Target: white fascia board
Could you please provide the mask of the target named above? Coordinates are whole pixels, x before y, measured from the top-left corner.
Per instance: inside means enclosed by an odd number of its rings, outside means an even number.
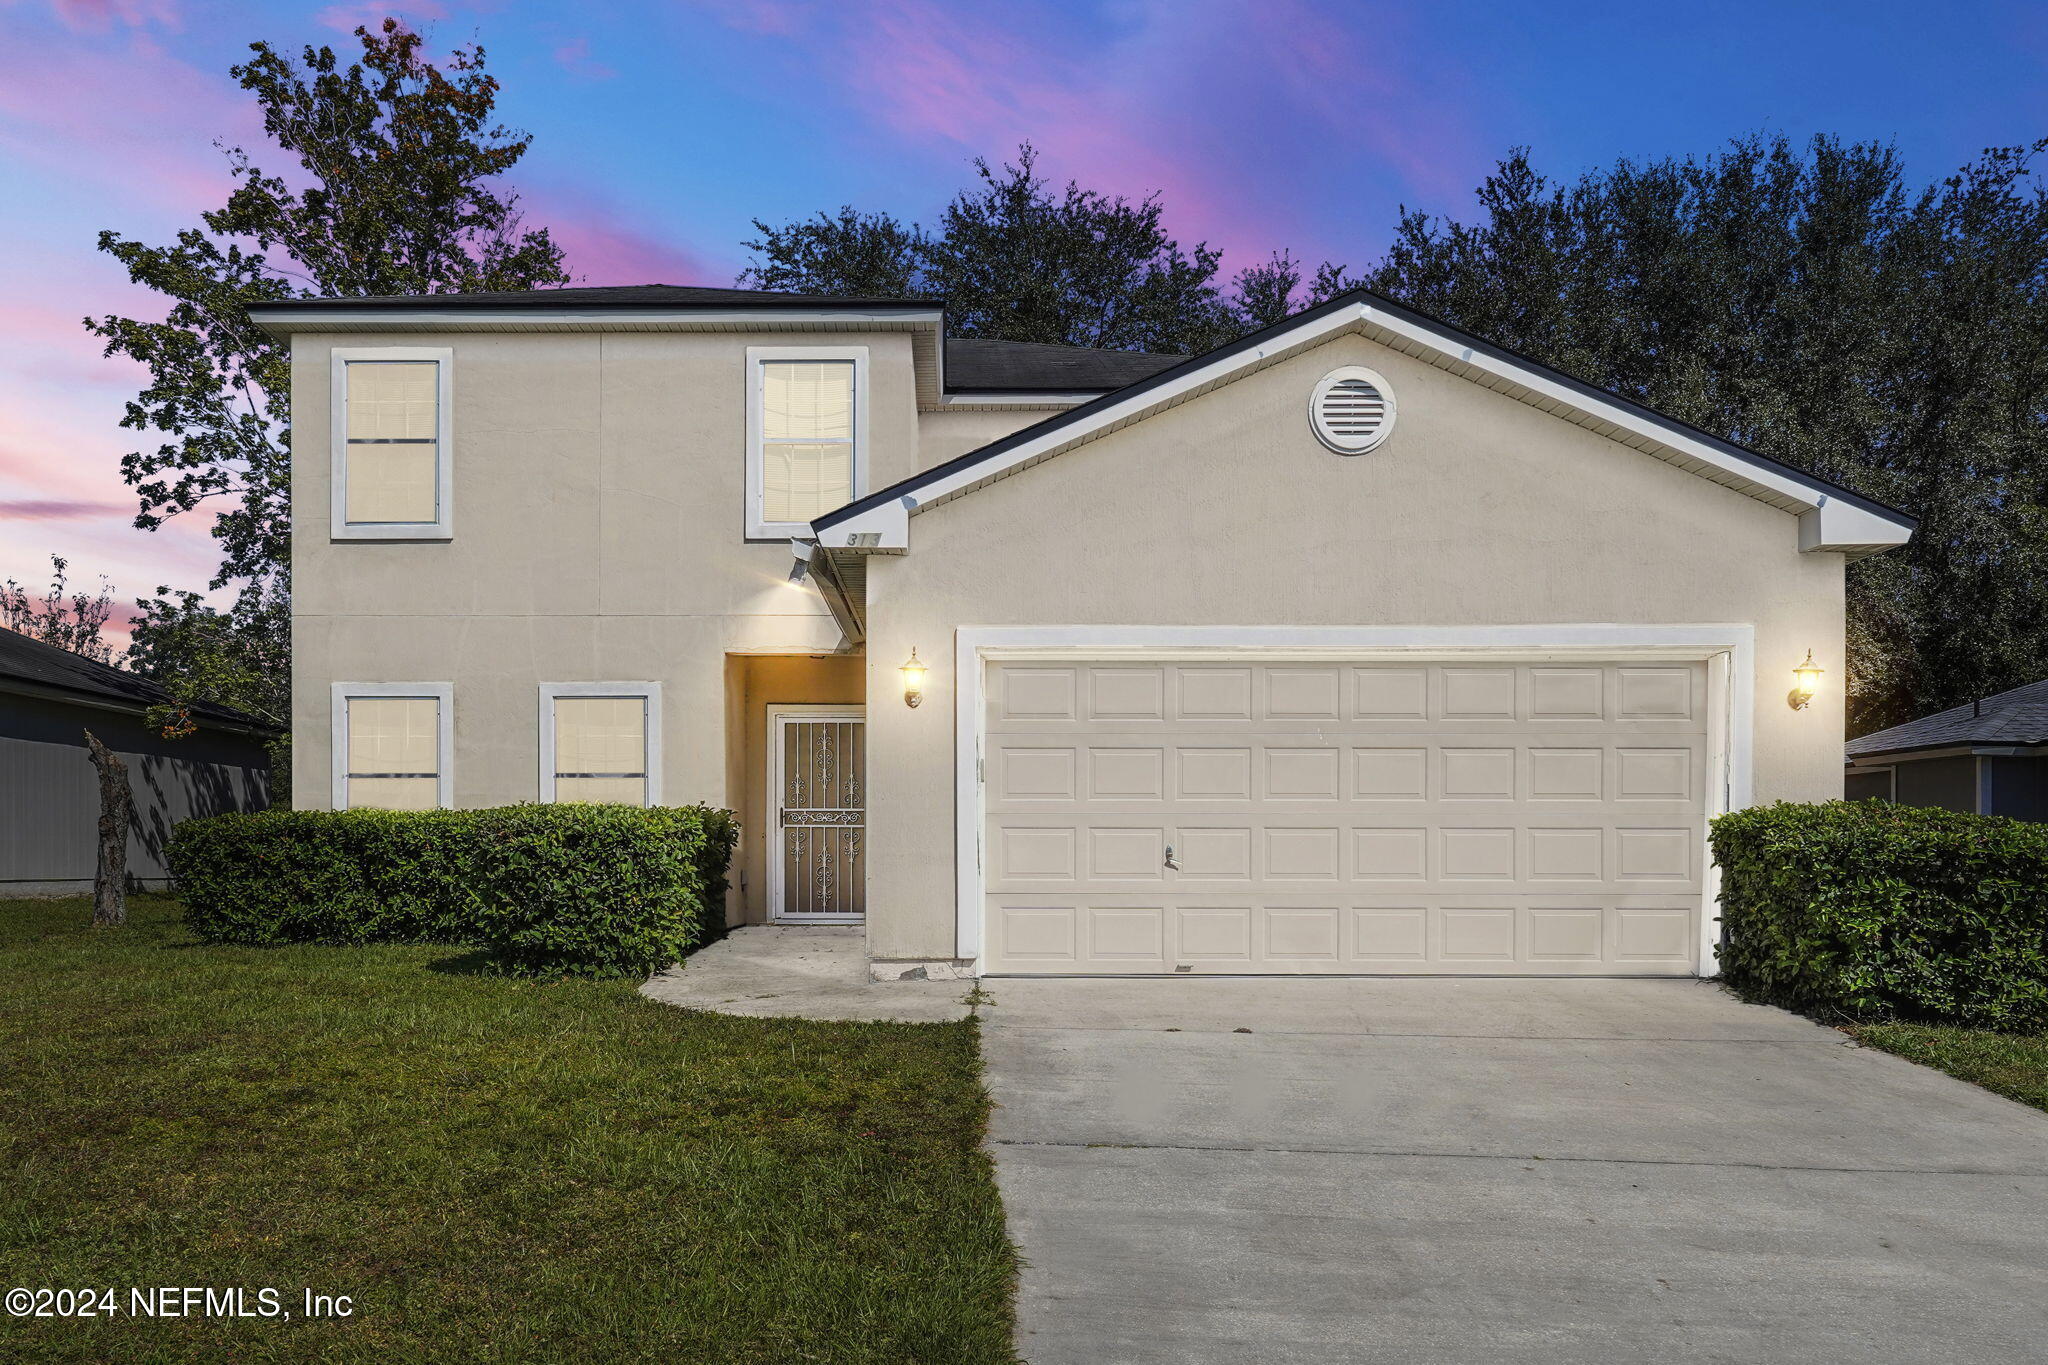
[[[1283,355],[1349,331],[1377,331],[1492,378],[1528,397],[1600,421],[1645,443],[1648,455],[1705,465],[1727,476],[1733,487],[1801,515],[1801,550],[1870,553],[1906,542],[1910,526],[1834,498],[1787,474],[1743,460],[1709,443],[1650,420],[1620,404],[1604,402],[1513,361],[1482,353],[1452,336],[1361,302],[1337,309],[1282,332],[1256,348],[1230,354],[1108,406],[1083,423],[1058,428],[917,488],[915,505],[929,505],[1162,408]],[[1810,533],[1804,518],[1814,516]]]
[[[916,500],[907,496],[863,512],[857,516],[816,533],[818,545],[827,548],[890,552],[902,552],[909,547],[909,518],[911,510],[917,505]]]
[[[656,309],[477,309],[327,309],[251,314],[259,328],[273,335],[341,330],[439,331],[496,330],[504,328],[609,327],[625,330],[662,329],[739,329],[751,327],[851,327],[864,324],[941,323],[944,314],[940,310]]]
[[[975,410],[1036,409],[1066,409],[1094,400],[1113,390],[1056,392],[964,391],[944,395],[940,400],[940,410],[969,409]]]
[[[1817,506],[1799,516],[1799,544],[1803,552],[1834,551],[1858,558],[1903,544],[1910,538],[1911,532],[1894,521],[1837,499],[1822,495]]]

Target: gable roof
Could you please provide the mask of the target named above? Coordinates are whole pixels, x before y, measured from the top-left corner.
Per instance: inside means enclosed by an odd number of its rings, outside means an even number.
[[[1151,377],[1186,361],[1186,356],[978,338],[948,338],[945,344],[946,386],[949,391],[1024,392],[1103,392],[1116,390]]]
[[[1984,746],[1991,747],[2048,746],[2048,680],[2043,680],[1849,741],[1844,750],[1850,758],[1863,758],[1921,750]]]
[[[813,294],[689,285],[648,284],[625,286],[574,286],[512,291],[281,299],[251,304],[248,310],[258,321],[299,311],[413,311],[423,309],[485,310],[509,307],[564,309],[728,308],[733,306],[776,308],[829,307],[935,309],[940,305],[930,300]]]
[[[142,677],[5,628],[0,628],[0,690],[71,700],[136,713],[172,699],[162,686]],[[190,707],[194,720],[266,734],[280,733],[277,728],[235,709],[199,702]]]
[[[943,337],[943,302],[930,299],[875,298],[687,285],[649,284],[441,294],[280,299],[248,305],[249,317],[267,332],[284,337],[299,332],[838,330],[910,331],[922,405],[946,406],[946,395],[960,393],[991,399],[1006,395],[1063,395],[1068,402],[1124,387],[1183,361],[1186,357],[1036,343]]]
[[[1856,557],[1904,543],[1917,523],[1906,514],[1536,362],[1360,288],[862,497],[814,520],[811,527],[826,548],[900,550],[909,547],[909,516],[1343,335],[1354,331],[1799,516],[1801,549],[1839,551]]]

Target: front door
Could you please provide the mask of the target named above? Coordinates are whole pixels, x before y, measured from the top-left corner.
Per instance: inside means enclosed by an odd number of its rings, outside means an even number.
[[[770,714],[769,818],[772,841],[768,856],[770,919],[782,923],[856,923],[864,917],[864,720],[861,712],[840,707],[791,707],[775,708]]]

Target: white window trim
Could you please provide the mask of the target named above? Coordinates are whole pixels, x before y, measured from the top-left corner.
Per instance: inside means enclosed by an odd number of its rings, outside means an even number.
[[[371,541],[444,541],[452,538],[452,347],[372,347],[368,348],[334,348],[330,353],[330,536],[331,540]],[[350,361],[431,361],[437,364],[436,493],[437,519],[430,523],[350,523],[347,519],[347,369]]]
[[[646,807],[661,805],[662,727],[661,683],[650,681],[540,684],[539,693],[540,760],[539,777],[539,799],[543,804],[556,802],[555,702],[563,697],[642,697],[646,707],[646,796]]]
[[[978,977],[984,973],[983,926],[986,903],[983,841],[986,819],[983,767],[986,721],[985,664],[992,659],[1066,658],[1241,657],[1265,661],[1286,658],[1532,657],[1687,660],[1707,663],[1708,776],[1702,838],[1713,817],[1752,805],[1755,702],[1754,626],[1744,623],[1664,625],[1574,624],[1555,625],[1266,627],[1200,626],[978,626],[958,628],[955,635],[955,835],[956,953]],[[1718,976],[1720,868],[1709,859],[1703,875],[1699,976]]]
[[[780,540],[811,535],[809,522],[766,522],[761,515],[764,491],[763,429],[764,425],[762,377],[764,362],[817,360],[852,361],[854,368],[854,423],[852,447],[852,484],[849,502],[864,496],[867,490],[869,419],[868,347],[862,346],[749,346],[746,355],[746,538],[752,540]]]
[[[380,699],[409,698],[431,698],[437,701],[437,806],[444,809],[452,807],[453,685],[446,682],[375,683],[359,682],[333,682],[330,691],[332,749],[331,758],[331,808],[338,811],[350,808],[347,801],[348,766],[348,701],[353,698]]]

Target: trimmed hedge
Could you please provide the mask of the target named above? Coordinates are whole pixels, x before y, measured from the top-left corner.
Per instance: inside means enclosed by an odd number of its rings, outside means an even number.
[[[1905,1018],[2013,1031],[2048,1028],[2048,826],[1874,801],[1783,804],[1732,812],[1714,821],[1711,842],[1722,876],[1721,904],[1726,936],[1720,962],[1729,984],[1750,997],[1828,1016]]]
[[[722,893],[738,830],[731,813],[711,808],[563,804],[452,811],[269,811],[191,819],[175,829],[166,852],[190,925],[204,940],[247,944],[400,942],[465,944],[487,949],[495,971],[535,976],[640,974],[671,964],[723,928]]]

